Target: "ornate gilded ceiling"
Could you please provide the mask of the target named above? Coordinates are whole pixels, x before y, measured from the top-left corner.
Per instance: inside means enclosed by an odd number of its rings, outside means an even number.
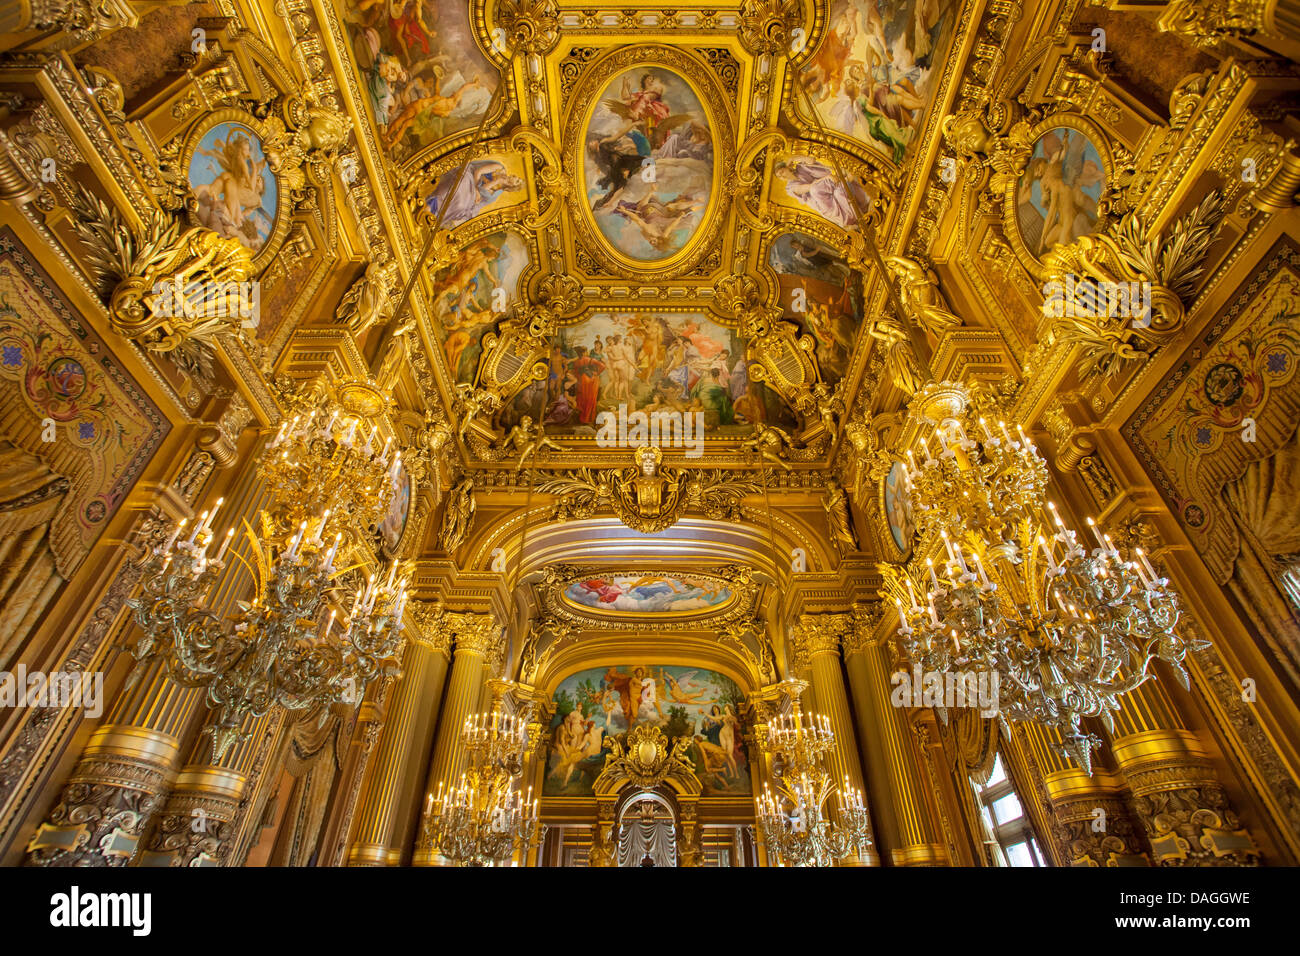
[[[447,413],[474,461],[553,468],[626,462],[637,445],[660,438],[665,463],[744,464],[759,460],[752,438],[764,427],[776,428],[791,460],[824,463],[835,445],[834,416],[847,406],[869,350],[872,309],[882,293],[856,227],[895,228],[909,200],[909,167],[938,129],[933,109],[958,32],[958,4],[941,0],[750,3],[711,9],[603,9],[539,0],[529,3],[347,3],[337,10],[370,134],[403,211],[411,250],[420,249],[416,310],[424,324],[422,341]],[[674,429],[672,441],[644,431],[652,423]],[[534,443],[529,428],[539,423],[551,441]]]

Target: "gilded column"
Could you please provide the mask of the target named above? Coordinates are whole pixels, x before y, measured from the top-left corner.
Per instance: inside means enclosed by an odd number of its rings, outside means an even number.
[[[28,846],[28,864],[46,866],[125,866],[136,856],[144,836],[179,771],[183,747],[203,694],[200,689],[180,686],[165,675],[162,663],[155,661],[132,673],[102,725],[95,730],[48,819],[37,830]],[[240,564],[229,561],[209,596],[208,606],[221,616],[243,592],[247,578]],[[242,480],[225,515],[246,518],[256,512],[264,495],[252,473]]]
[[[1127,803],[1123,782],[1106,769],[1094,763],[1091,776],[1062,755],[1056,745],[1060,743],[1059,734],[1036,723],[1023,724],[1024,738],[1043,777],[1044,788],[1053,818],[1053,838],[1063,865],[1082,867],[1103,867],[1150,866],[1145,837],[1140,824],[1134,817]]]
[[[454,655],[437,732],[426,790],[436,793],[439,783],[455,783],[463,769],[464,753],[461,737],[466,718],[478,708],[483,692],[488,658],[497,653],[496,646],[500,641],[499,629],[490,614],[447,612],[444,616],[445,624],[454,641]],[[424,845],[423,822],[427,805],[420,816],[422,822],[412,863],[417,866],[439,865],[439,857],[432,848]]]
[[[415,625],[402,660],[402,672],[380,736],[378,748],[367,774],[355,829],[346,857],[348,866],[397,866],[411,841],[411,833],[421,800],[425,754],[429,753],[450,659],[451,638],[440,605],[411,601],[411,618]]]
[[[159,807],[179,767],[183,733],[200,694],[198,690],[179,688],[164,676],[160,665],[154,664],[135,685],[120,695],[104,724],[91,735],[78,764],[65,784],[60,800],[29,842],[27,865],[95,867],[127,865],[133,857],[146,826]]]
[[[1146,833],[1155,864],[1162,866],[1243,866],[1257,864],[1259,853],[1250,835],[1241,825],[1208,755],[1194,734],[1185,728],[1166,692],[1156,681],[1148,681],[1124,698],[1111,735],[1112,751],[1132,793],[1134,806]]]
[[[890,704],[890,667],[887,650],[882,639],[879,608],[859,608],[853,612],[853,627],[842,637],[842,646],[864,762],[873,819],[877,822],[878,852],[887,852],[894,866],[946,865],[950,862],[930,805],[928,788],[923,784],[919,759],[911,745],[911,736],[898,709]]]
[[[800,671],[806,666],[810,675],[817,710],[829,718],[835,736],[834,745],[827,755],[827,767],[837,784],[842,788],[846,779],[850,788],[866,792],[852,716],[840,663],[839,650],[840,637],[852,629],[852,617],[848,614],[803,614],[792,636],[795,654],[795,669]],[[879,865],[879,858],[874,846],[863,859],[853,856],[846,858],[841,865]]]
[[[215,720],[209,715],[207,727],[194,743],[138,856],[134,865],[150,867],[212,866],[236,865],[230,858],[237,823],[249,790],[250,774],[271,716],[254,717],[249,715],[240,728],[242,739],[238,739],[219,760],[212,760],[212,736]]]

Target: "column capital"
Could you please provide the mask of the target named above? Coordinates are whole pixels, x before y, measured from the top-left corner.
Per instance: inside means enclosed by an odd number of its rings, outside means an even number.
[[[795,668],[801,668],[816,658],[825,654],[838,654],[841,637],[852,629],[852,615],[845,613],[801,614],[791,633],[791,641],[794,651]]]
[[[868,604],[856,605],[849,613],[851,625],[841,638],[842,650],[845,659],[868,648],[878,646],[883,642],[883,638],[878,632],[883,616],[881,603],[877,601]]]
[[[412,642],[441,653],[448,658],[451,654],[452,636],[445,619],[446,610],[439,602],[410,601],[409,614],[416,626],[408,637]]]
[[[444,612],[443,617],[444,625],[454,640],[454,652],[468,651],[477,653],[487,658],[498,652],[497,645],[501,643],[499,629],[490,613],[458,612]]]

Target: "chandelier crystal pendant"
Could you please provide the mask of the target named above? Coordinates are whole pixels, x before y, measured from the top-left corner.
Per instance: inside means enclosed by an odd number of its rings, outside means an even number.
[[[772,756],[777,776],[776,789],[767,784],[757,802],[756,817],[766,845],[788,867],[828,867],[850,855],[865,855],[871,846],[869,817],[862,792],[851,788],[847,777],[840,788],[821,763],[834,744],[834,734],[825,715],[803,714],[796,698],[789,715],[776,718],[769,724],[763,747]],[[832,817],[827,804],[836,795],[836,810]]]
[[[525,860],[532,848],[540,843],[546,829],[539,824],[539,801],[532,797],[532,788],[522,793],[519,783],[525,755],[530,748],[529,715],[504,714],[499,703],[492,711],[467,717],[461,737],[469,766],[453,787],[441,780],[437,794],[428,795],[422,844],[459,866],[506,866],[517,851]]]
[[[149,662],[161,661],[169,677],[182,685],[205,687],[216,718],[209,724],[215,760],[249,733],[247,718],[262,716],[275,706],[296,712],[339,701],[356,703],[377,673],[394,671],[401,648],[407,581],[396,560],[367,577],[335,566],[343,546],[358,537],[358,528],[372,528],[388,508],[400,454],[389,460],[390,440],[379,448],[379,430],[327,399],[321,407],[284,424],[258,464],[273,500],[261,514],[261,534],[245,523],[249,566],[254,575],[255,597],[224,619],[207,609],[236,529],[230,528],[214,557],[207,557],[214,537],[211,526],[221,501],[198,519],[187,538],[180,540],[187,521],[145,559],[142,593],[128,602],[140,631],[130,649],[138,664],[130,679],[137,679]]]
[[[1183,663],[1187,652],[1207,645],[1180,637],[1174,629],[1180,615],[1177,597],[1138,548],[1132,562],[1088,519],[1094,542],[1081,542],[1046,498],[1047,465],[1023,431],[980,416],[964,386],[934,382],[916,395],[908,419],[917,437],[907,456],[907,483],[922,541],[943,545],[941,560],[913,558],[911,566],[881,565],[886,585],[882,596],[894,602],[899,619],[898,642],[907,659],[927,672],[955,676],[962,687],[995,686],[997,714],[1010,721],[1035,721],[1060,733],[1059,750],[1091,773],[1091,753],[1101,742],[1082,728],[1081,720],[1096,716],[1109,731],[1122,696],[1153,676],[1149,668],[1157,657],[1169,664],[1184,687],[1189,682]]]

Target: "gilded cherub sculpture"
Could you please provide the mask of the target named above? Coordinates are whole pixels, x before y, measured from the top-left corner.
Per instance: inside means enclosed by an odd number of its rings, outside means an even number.
[[[543,448],[548,448],[562,453],[564,449],[545,435],[544,425],[535,424],[530,416],[524,415],[518,424],[511,429],[502,445],[502,450],[509,449],[512,445],[519,454],[516,470],[517,474],[521,470],[525,462]]]

